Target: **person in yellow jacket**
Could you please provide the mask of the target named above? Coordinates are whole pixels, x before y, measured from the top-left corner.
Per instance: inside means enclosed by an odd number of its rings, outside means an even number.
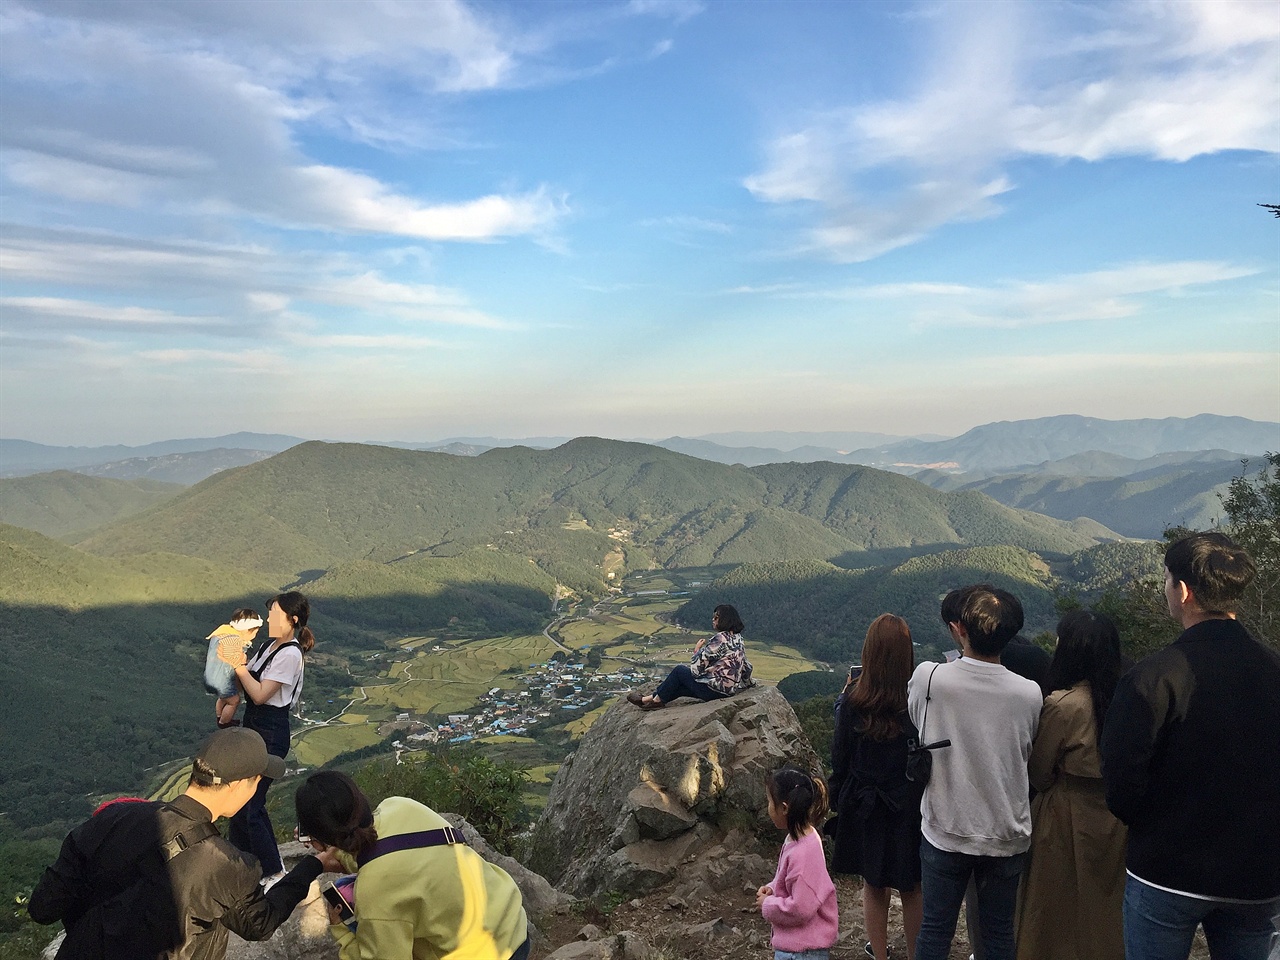
[[[312,846],[336,847],[354,856],[359,867],[354,886],[354,918],[345,924],[332,907],[330,933],[338,943],[341,960],[526,960],[529,954],[528,923],[520,892],[510,875],[469,848],[458,831],[432,809],[407,797],[388,797],[374,811],[354,780],[338,771],[322,771],[309,777],[294,797],[300,832],[310,836]]]

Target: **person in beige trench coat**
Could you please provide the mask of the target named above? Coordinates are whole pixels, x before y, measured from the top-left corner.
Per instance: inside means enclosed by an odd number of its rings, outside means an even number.
[[[1058,624],[1058,644],[1050,670],[1051,691],[1046,698],[1029,762],[1029,780],[1038,793],[1032,804],[1032,833],[1030,855],[1019,897],[1017,937],[1017,960],[1124,960],[1122,913],[1126,828],[1107,810],[1098,742],[1105,713],[1119,677],[1121,660],[1119,638],[1115,625],[1105,615],[1081,610],[1069,612]]]

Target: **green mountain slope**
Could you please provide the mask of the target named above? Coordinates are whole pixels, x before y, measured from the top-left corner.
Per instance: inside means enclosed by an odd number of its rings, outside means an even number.
[[[695,565],[836,556],[871,548],[1010,543],[1037,551],[1066,554],[1097,542],[1065,523],[1012,510],[978,494],[937,492],[908,478],[853,465],[789,464],[748,469],[703,461],[648,445],[581,437],[550,451],[502,447],[472,458],[353,444],[305,443],[259,464],[211,477],[148,514],[144,522],[125,520],[99,531],[82,543],[84,549],[107,555],[126,555],[156,549],[202,557],[285,580],[361,558],[385,562],[415,554],[446,555],[489,544],[533,559],[551,574],[579,590],[603,589],[605,558],[620,550],[629,564]]]
[[[791,645],[818,658],[838,665],[857,661],[869,622],[881,613],[892,612],[907,619],[915,640],[923,646],[916,659],[953,647],[939,619],[939,602],[948,590],[969,583],[988,581],[1013,592],[1024,604],[1028,634],[1051,628],[1055,620],[1050,569],[1039,556],[1015,547],[997,546],[938,552],[897,564],[851,571],[818,561],[746,564],[715,581],[679,609],[677,620],[696,629],[707,623],[715,604],[729,603],[737,607],[747,624],[747,634]]]
[[[203,638],[237,606],[260,603],[273,590],[266,581],[195,558],[168,554],[106,559],[84,553],[30,531],[0,524],[0,683],[9,694],[4,724],[0,724],[0,755],[5,756],[5,775],[0,780],[0,810],[19,826],[83,817],[89,793],[135,789],[146,780],[145,768],[189,754],[211,725],[212,703],[202,688]]]
[[[85,533],[106,523],[136,514],[179,493],[182,486],[146,479],[123,480],[89,476],[63,470],[10,479],[0,479],[0,522],[32,530],[50,537],[62,537],[70,534]]]

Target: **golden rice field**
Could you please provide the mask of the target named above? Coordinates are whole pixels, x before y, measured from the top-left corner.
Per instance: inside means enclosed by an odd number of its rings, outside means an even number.
[[[310,767],[321,766],[339,754],[373,744],[379,741],[375,723],[352,723],[333,723],[322,727],[310,727],[301,731],[295,730],[292,742],[292,752],[299,766]]]
[[[384,707],[394,711],[450,713],[468,711],[478,698],[492,688],[521,689],[520,675],[506,672],[515,667],[527,669],[528,665],[545,661],[555,650],[554,644],[541,634],[470,641],[449,647],[440,652],[422,651],[409,660],[393,664],[389,676],[395,683],[365,687],[368,698],[365,709]]]

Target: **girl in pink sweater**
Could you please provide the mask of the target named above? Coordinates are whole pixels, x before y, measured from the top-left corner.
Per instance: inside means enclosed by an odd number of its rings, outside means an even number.
[[[838,935],[838,914],[835,889],[827,870],[821,837],[817,829],[828,809],[825,781],[795,767],[783,767],[773,773],[766,783],[769,815],[776,827],[789,832],[781,851],[777,873],[771,884],[760,887],[757,893],[757,905],[773,929],[774,960],[827,960]]]

